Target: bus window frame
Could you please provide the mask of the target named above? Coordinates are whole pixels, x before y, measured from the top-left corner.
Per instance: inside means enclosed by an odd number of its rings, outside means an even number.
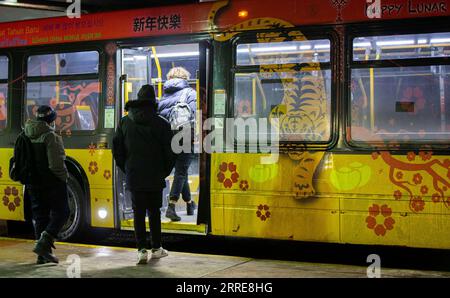
[[[450,65],[450,57],[437,57],[431,58],[425,57],[402,59],[396,59],[357,61],[353,60],[353,39],[361,37],[397,35],[439,33],[450,32],[450,27],[444,18],[433,18],[431,22],[427,22],[427,19],[419,20],[384,21],[383,23],[375,24],[352,24],[347,26],[345,38],[345,72],[343,101],[344,109],[344,121],[343,140],[344,144],[352,150],[359,151],[367,151],[372,152],[380,150],[401,151],[419,150],[426,146],[435,151],[443,151],[448,152],[450,148],[449,142],[441,141],[426,141],[412,140],[408,142],[397,140],[387,140],[382,142],[366,141],[357,141],[351,139],[352,118],[351,111],[352,106],[350,100],[351,96],[351,73],[353,69],[385,68],[394,67],[445,65]],[[394,141],[395,145],[385,145],[391,143]]]
[[[85,79],[98,81],[100,86],[98,102],[98,117],[96,127],[94,130],[78,130],[70,131],[70,136],[93,136],[104,130],[104,112],[106,95],[105,97],[106,75],[105,66],[106,62],[104,46],[105,44],[97,42],[97,43],[88,45],[68,44],[58,46],[55,50],[47,46],[34,48],[25,52],[23,57],[22,66],[24,76],[23,79],[23,85],[21,115],[21,125],[23,130],[27,118],[26,115],[26,110],[27,84],[32,83],[51,82],[69,80],[81,80]],[[87,52],[89,51],[97,51],[99,60],[98,73],[93,73],[62,75],[32,76],[28,76],[28,60],[30,56],[68,53]],[[60,134],[64,136],[66,135],[65,130]]]
[[[0,79],[0,84],[7,84],[6,105],[7,112],[6,115],[6,124],[4,128],[0,130],[0,135],[3,135],[8,133],[11,129],[11,119],[12,115],[11,106],[12,91],[11,84],[12,84],[11,79],[13,75],[13,61],[12,56],[10,52],[6,52],[0,51],[0,56],[4,56],[7,57],[8,61],[8,67],[7,78],[5,79]]]
[[[339,82],[338,77],[339,57],[341,56],[340,41],[338,33],[334,26],[320,25],[322,26],[295,27],[291,27],[277,30],[271,29],[246,32],[242,32],[231,39],[231,70],[228,79],[228,85],[229,94],[227,101],[226,117],[234,119],[235,93],[235,86],[234,81],[236,73],[252,73],[259,72],[260,65],[237,65],[237,45],[245,43],[255,43],[257,34],[268,32],[283,32],[300,31],[309,40],[328,39],[330,43],[330,58],[329,62],[319,62],[320,67],[326,66],[325,70],[330,70],[331,74],[330,111],[329,115],[330,135],[328,141],[279,141],[278,147],[280,152],[302,150],[319,150],[324,151],[332,149],[337,145],[339,137],[339,120],[337,116],[339,104]],[[244,146],[246,150],[255,146],[258,147],[257,144],[249,142],[246,137]],[[234,140],[234,151],[236,152],[238,145],[235,135]]]

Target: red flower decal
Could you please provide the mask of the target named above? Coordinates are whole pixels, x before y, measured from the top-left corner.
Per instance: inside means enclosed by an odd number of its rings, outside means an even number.
[[[401,191],[397,190],[394,192],[394,198],[397,200],[401,199],[402,195]]]
[[[369,209],[369,214],[366,218],[367,227],[373,230],[377,236],[384,236],[388,230],[392,230],[396,221],[391,217],[392,213],[392,209],[385,205],[380,206],[374,203]],[[382,223],[378,223],[377,218],[381,213],[382,218]]]
[[[266,219],[270,218],[271,214],[268,210],[269,210],[269,206],[260,204],[258,207],[258,210],[256,212],[257,218],[258,216],[261,220],[262,221],[266,221]]]
[[[419,155],[422,159],[423,161],[430,160],[432,158],[432,154],[434,154],[430,151],[421,151],[420,150]]]
[[[425,185],[423,185],[420,190],[422,194],[424,194],[428,193],[428,187]]]
[[[441,197],[438,193],[434,193],[432,196],[432,200],[434,203],[438,203],[439,202]]]
[[[19,207],[21,204],[21,200],[19,196],[19,190],[15,187],[9,187],[9,186],[5,188],[4,193],[5,194],[2,198],[2,202],[4,206],[7,206],[9,211],[13,211],[12,212],[16,210],[16,207]]]
[[[246,180],[241,180],[240,185],[239,185],[241,189],[241,190],[246,191],[249,187],[248,181]]]
[[[425,203],[423,199],[419,196],[415,197],[414,198],[411,202],[411,206],[414,211],[417,212],[422,211],[424,209]]]
[[[219,172],[217,176],[219,182],[223,183],[224,187],[227,188],[231,188],[233,184],[237,182],[239,177],[239,174],[235,171],[237,170],[237,166],[232,162],[228,164],[224,161],[219,167]],[[226,174],[229,171],[231,174],[228,178]]]
[[[396,178],[398,179],[402,179],[403,177],[403,173],[400,171],[396,173]]]
[[[379,157],[379,153],[377,152],[372,152],[372,154],[371,155],[373,160],[375,160]]]
[[[95,152],[97,148],[96,145],[96,144],[91,143],[88,147],[89,151],[89,153],[92,157]]]
[[[93,175],[98,171],[98,167],[97,162],[90,162],[89,167],[88,169],[91,174]]]
[[[106,180],[109,180],[110,179],[112,175],[111,176],[111,171],[109,170],[105,170],[104,173],[104,175],[103,175]]]
[[[408,152],[407,154],[407,158],[409,161],[413,161],[414,160],[416,155],[415,154],[414,152]]]
[[[415,174],[413,178],[413,182],[416,184],[420,184],[422,182],[422,178],[423,179],[421,174],[417,173],[418,174]]]

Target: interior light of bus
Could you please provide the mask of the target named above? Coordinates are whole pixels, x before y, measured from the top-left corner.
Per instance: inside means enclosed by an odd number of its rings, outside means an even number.
[[[98,210],[98,215],[100,219],[105,219],[107,217],[108,213],[106,209],[102,208]]]
[[[197,51],[195,52],[181,52],[169,53],[165,53],[157,54],[157,57],[160,58],[177,57],[194,56],[198,56],[199,54],[199,52]],[[151,55],[151,58],[154,58],[154,55]]]
[[[241,18],[244,18],[248,16],[248,11],[246,10],[241,10],[238,12],[238,16]]]
[[[310,50],[312,48],[311,45],[302,45],[298,48],[301,50]]]
[[[131,57],[127,57],[123,58],[123,61],[133,61],[135,60]]]
[[[419,44],[426,44],[427,43],[427,39],[420,39],[416,42]]]
[[[146,60],[147,58],[147,56],[143,56],[142,54],[142,56],[138,55],[139,56],[134,56],[134,59],[137,60]]]
[[[434,44],[439,43],[446,43],[450,42],[450,38],[433,38],[435,39],[431,39],[430,42],[430,43]]]
[[[387,46],[404,45],[410,45],[415,43],[415,41],[413,40],[400,40],[394,41],[391,40],[387,41],[378,41],[376,42],[377,46]]]
[[[355,47],[367,47],[371,45],[371,43],[369,42],[357,42],[352,45]]]
[[[314,49],[326,49],[330,48],[330,45],[328,44],[318,44],[314,46]]]

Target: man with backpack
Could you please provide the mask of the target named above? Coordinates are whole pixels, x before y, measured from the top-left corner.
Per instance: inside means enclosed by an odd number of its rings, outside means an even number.
[[[45,105],[38,108],[36,120],[29,120],[25,123],[24,134],[31,142],[31,147],[32,155],[30,162],[34,163],[31,176],[26,182],[26,189],[31,201],[32,217],[37,241],[33,250],[38,256],[37,263],[41,264],[50,262],[54,263],[58,263],[58,258],[51,252],[54,247],[54,240],[66,222],[69,216],[69,212],[67,188],[68,171],[65,165],[65,153],[62,138],[55,133],[55,120],[57,116],[56,112],[50,107]],[[15,156],[17,151],[20,152],[20,148],[15,148]]]
[[[169,196],[169,204],[165,216],[173,221],[179,221],[182,219],[176,214],[175,206],[181,193],[183,199],[187,205],[187,215],[193,215],[196,208],[195,202],[191,199],[191,195],[188,180],[188,171],[191,163],[195,157],[193,151],[195,119],[196,103],[197,95],[196,91],[189,86],[188,81],[190,77],[190,73],[182,67],[174,67],[167,73],[167,80],[164,85],[164,94],[158,106],[158,113],[165,118],[171,123],[172,129],[176,131],[187,128],[191,130],[190,148],[190,152],[182,152],[178,154],[175,165],[175,171],[174,178]]]

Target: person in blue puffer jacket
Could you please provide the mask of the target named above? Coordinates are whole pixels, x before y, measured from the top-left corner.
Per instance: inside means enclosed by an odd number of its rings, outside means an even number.
[[[190,77],[190,73],[183,67],[174,67],[168,72],[166,81],[163,88],[164,93],[158,105],[158,113],[170,122],[170,113],[183,95],[192,112],[192,120],[195,120],[196,103],[197,95],[196,91],[189,86],[188,81]],[[193,134],[191,134],[191,152],[182,152],[177,155],[174,177],[169,196],[169,204],[165,216],[173,221],[179,221],[182,219],[176,214],[175,206],[181,193],[183,199],[187,205],[187,215],[194,215],[194,210],[197,208],[195,202],[191,199],[191,195],[188,180],[188,173],[189,167],[195,156],[193,152]]]

